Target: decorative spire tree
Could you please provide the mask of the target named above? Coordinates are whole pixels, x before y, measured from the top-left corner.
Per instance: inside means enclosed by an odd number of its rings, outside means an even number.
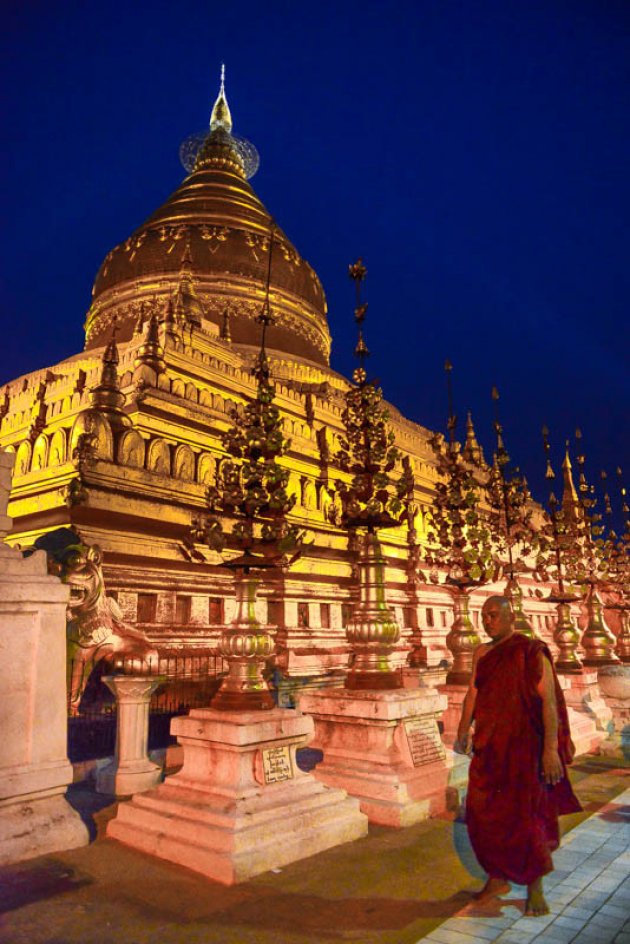
[[[571,614],[571,604],[579,598],[568,588],[564,559],[568,549],[567,527],[566,522],[568,515],[567,509],[560,509],[558,500],[552,489],[549,496],[549,517],[541,532],[536,569],[541,578],[555,581],[556,587],[547,599],[557,605],[557,618],[553,636],[558,652],[555,664],[558,672],[562,674],[581,674],[583,664],[577,654],[579,639],[579,632]],[[545,479],[550,482],[556,478],[550,458],[549,429],[543,425],[542,432],[546,464]]]
[[[583,665],[594,667],[617,663],[619,659],[614,652],[616,640],[604,620],[603,605],[597,589],[603,580],[602,560],[599,543],[602,535],[601,516],[596,511],[597,500],[594,493],[594,487],[587,482],[584,471],[585,457],[582,447],[582,432],[577,428],[576,433],[578,448],[577,460],[579,471],[578,488],[576,493],[570,470],[570,462],[566,462],[569,481],[568,496],[566,484],[562,504],[566,506],[567,550],[568,574],[573,583],[579,587],[587,613],[587,625],[581,640],[585,656]]]
[[[626,489],[622,482],[622,469],[617,467],[617,473],[621,503],[621,511],[624,521],[624,531],[619,537],[613,528],[609,528],[605,536],[600,538],[599,543],[601,562],[601,589],[614,598],[607,600],[606,607],[619,613],[619,631],[615,651],[621,662],[630,664],[630,622],[628,618],[630,607],[630,511],[627,500]],[[604,497],[606,515],[612,516],[613,511],[609,494],[605,490]],[[601,473],[603,485],[606,486],[606,472]]]
[[[298,556],[303,534],[286,519],[296,499],[287,492],[289,473],[279,462],[291,443],[284,438],[280,413],[274,401],[275,390],[270,378],[270,371],[265,345],[266,329],[272,321],[269,296],[274,231],[272,227],[270,238],[266,294],[262,310],[257,320],[261,325],[261,345],[253,372],[256,379],[256,395],[242,411],[234,410],[231,415],[232,424],[223,435],[223,445],[230,458],[222,462],[216,484],[207,490],[207,501],[211,514],[205,523],[204,536],[209,546],[222,553],[228,544],[240,550],[240,555],[224,564],[235,572],[237,611],[234,621],[221,637],[220,652],[229,662],[229,671],[212,703],[213,707],[223,709],[261,709],[273,707],[273,700],[262,674],[264,662],[273,652],[273,639],[260,625],[255,614],[256,593],[261,573],[267,569],[287,566]],[[229,535],[224,529],[225,516],[235,522]]]
[[[349,481],[337,483],[337,491],[342,503],[341,525],[351,533],[361,532],[358,568],[359,576],[359,600],[346,627],[346,634],[355,658],[346,680],[346,687],[354,689],[394,689],[402,686],[401,674],[394,671],[391,664],[391,654],[400,637],[400,631],[394,615],[386,600],[385,583],[385,563],[378,535],[379,529],[398,526],[405,509],[405,500],[413,487],[413,479],[409,465],[403,466],[403,473],[396,478],[392,474],[401,457],[394,445],[394,435],[388,424],[388,414],[382,403],[382,392],[376,380],[368,380],[365,364],[369,352],[363,336],[363,327],[368,305],[361,300],[361,289],[367,271],[361,259],[349,267],[349,275],[355,284],[356,298],[355,317],[358,328],[358,341],[354,352],[360,364],[353,374],[353,384],[346,393],[342,418],[347,431],[336,457],[340,467],[350,476]]]
[[[511,603],[515,619],[516,630],[533,639],[536,635],[523,610],[523,594],[517,578],[517,570],[525,570],[523,559],[532,553],[538,544],[537,534],[532,524],[532,503],[526,481],[518,468],[511,465],[511,460],[504,443],[502,426],[499,419],[498,408],[499,394],[497,387],[492,387],[492,397],[495,407],[494,429],[496,436],[496,450],[494,454],[494,461],[489,473],[486,490],[487,499],[490,508],[489,521],[493,535],[496,558],[502,569],[508,576],[504,593]],[[518,550],[519,565],[514,561]]]
[[[577,443],[577,461],[579,470],[576,514],[569,518],[573,552],[569,559],[572,571],[571,577],[581,587],[588,617],[588,621],[582,637],[582,646],[584,650],[584,666],[615,665],[619,660],[615,652],[616,640],[604,620],[604,607],[598,592],[599,586],[603,584],[604,570],[602,555],[602,537],[604,530],[601,523],[602,517],[596,510],[595,488],[587,482],[584,470],[586,459],[582,445],[582,431],[576,428],[575,435]]]
[[[479,467],[464,459],[455,437],[457,418],[453,411],[451,375],[452,365],[448,359],[445,363],[448,398],[448,441],[439,433],[431,438],[430,443],[436,456],[439,479],[435,486],[436,492],[431,510],[425,557],[427,564],[432,568],[430,576],[433,583],[439,583],[442,570],[443,582],[453,597],[454,621],[445,641],[453,657],[453,664],[447,676],[447,684],[465,684],[470,677],[473,653],[480,640],[469,616],[469,593],[495,577],[495,569],[491,531],[480,509],[482,488],[478,479]]]

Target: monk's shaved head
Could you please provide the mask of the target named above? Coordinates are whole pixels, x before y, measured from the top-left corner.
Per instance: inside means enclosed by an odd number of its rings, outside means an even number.
[[[484,603],[482,609],[482,619],[486,633],[490,636],[494,642],[508,635],[513,631],[514,621],[514,616],[510,601],[507,597],[500,595],[492,595]]]
[[[511,611],[511,605],[510,601],[505,595],[493,595],[487,598],[482,607],[485,608],[490,604],[509,607]]]

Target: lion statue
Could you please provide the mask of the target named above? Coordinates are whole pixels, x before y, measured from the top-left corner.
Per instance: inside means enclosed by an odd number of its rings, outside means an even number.
[[[69,712],[76,715],[91,672],[98,663],[105,659],[114,668],[122,666],[139,674],[151,673],[157,670],[158,654],[143,631],[125,622],[117,602],[106,595],[102,567],[102,552],[98,545],[85,545],[77,533],[71,529],[61,529],[38,538],[33,549],[45,549],[49,559],[49,568],[71,587],[67,615],[67,667]]]

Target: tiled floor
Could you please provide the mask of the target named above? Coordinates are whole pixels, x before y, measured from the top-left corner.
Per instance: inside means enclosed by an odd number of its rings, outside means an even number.
[[[573,830],[564,838],[561,848],[554,856],[555,872],[545,879],[545,892],[552,913],[540,918],[525,917],[522,912],[526,891],[525,887],[515,886],[509,894],[490,906],[469,905],[422,939],[422,944],[479,944],[489,941],[510,944],[630,944],[630,789]]]

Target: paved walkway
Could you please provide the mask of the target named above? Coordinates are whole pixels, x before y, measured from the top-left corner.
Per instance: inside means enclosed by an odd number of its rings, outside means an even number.
[[[425,944],[483,944],[488,941],[503,944],[614,944],[630,944],[630,788],[564,837],[561,849],[554,854],[555,871],[545,882],[546,896],[552,912],[547,916],[535,918],[523,916],[526,888],[516,886],[493,907],[468,906],[420,940]]]
[[[72,792],[72,801],[91,825],[94,840],[90,845],[0,868],[0,944],[419,944],[484,944],[489,941],[595,944],[630,944],[630,926],[623,930],[623,919],[630,914],[630,890],[623,855],[630,843],[629,826],[624,824],[622,802],[630,800],[627,765],[620,756],[580,757],[571,769],[572,782],[585,811],[562,818],[562,847],[554,856],[557,870],[546,882],[553,915],[544,919],[522,918],[525,889],[516,889],[511,899],[496,902],[494,912],[473,910],[470,895],[484,877],[472,853],[463,821],[446,815],[400,830],[372,826],[366,837],[266,873],[240,885],[222,886],[189,870],[102,837],[107,819],[114,815],[117,806],[80,783]]]

